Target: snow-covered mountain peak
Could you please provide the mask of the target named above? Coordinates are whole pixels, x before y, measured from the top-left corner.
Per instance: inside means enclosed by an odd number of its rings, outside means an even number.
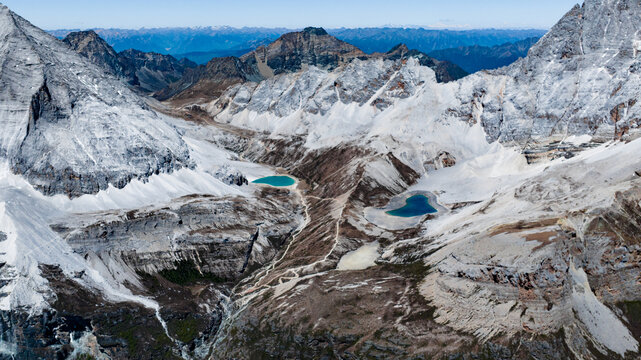
[[[32,25],[3,6],[0,10],[0,37],[4,39],[0,45],[0,122],[4,131],[0,135],[0,156],[8,158],[12,170],[27,177],[38,188],[47,194],[62,193],[74,196],[106,189],[110,183],[121,188],[134,178],[144,178],[158,172],[170,171],[190,164],[188,150],[177,131],[165,121],[164,117],[149,109],[144,99],[134,93],[117,79],[71,50],[63,43]]]
[[[537,57],[547,56],[551,60],[567,59],[579,55],[601,54],[605,52],[621,52],[618,56],[627,57],[635,56],[638,50],[639,32],[641,25],[641,5],[638,1],[622,0],[614,0],[604,1],[588,0],[581,6],[577,5],[573,8],[530,50],[530,54]]]

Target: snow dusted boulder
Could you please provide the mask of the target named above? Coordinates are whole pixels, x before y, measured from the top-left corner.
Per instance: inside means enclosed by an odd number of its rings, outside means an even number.
[[[188,149],[178,132],[160,115],[148,108],[145,101],[116,79],[68,48],[65,44],[32,25],[12,12],[7,7],[0,5],[0,139],[0,157],[7,159],[13,171],[26,176],[34,186],[46,194],[65,194],[72,196],[97,192],[112,185],[121,188],[134,178],[145,178],[153,174],[170,171],[191,165]]]

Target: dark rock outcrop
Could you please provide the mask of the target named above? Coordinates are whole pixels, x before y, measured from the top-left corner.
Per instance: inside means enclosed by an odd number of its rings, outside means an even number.
[[[94,31],[88,31],[72,32],[65,37],[63,41],[72,49],[90,60],[112,74],[123,79],[132,86],[144,92],[155,92],[180,79],[187,69],[194,68],[196,64],[185,58],[179,60],[170,55],[164,55],[152,52],[148,53],[132,49],[116,53],[113,48]]]
[[[269,77],[287,72],[295,72],[301,70],[304,65],[315,66],[331,70],[356,58],[365,58],[366,54],[354,46],[329,35],[324,29],[309,27],[302,31],[285,34],[267,46],[262,46],[251,52],[242,56],[241,60],[258,71],[264,77]]]
[[[205,65],[201,65],[195,68],[186,70],[181,79],[169,85],[154,95],[160,100],[165,100],[172,98],[177,101],[189,99],[210,98],[215,98],[221,95],[226,89],[235,84],[247,81],[257,81],[261,78],[258,72],[246,64],[236,57],[225,57],[213,59]]]
[[[116,51],[94,31],[90,30],[88,31],[73,32],[67,35],[63,40],[69,47],[92,62],[98,65],[113,75],[121,77],[125,75],[125,70]]]
[[[170,55],[164,55],[157,53],[143,52],[133,49],[123,51],[118,54],[121,63],[124,69],[124,74],[130,84],[146,92],[156,92],[168,86],[169,84],[179,80],[185,72],[197,66],[195,63],[185,58],[179,60]]]
[[[430,67],[436,74],[436,78],[438,82],[448,82],[457,80],[468,75],[468,73],[456,64],[449,61],[441,61],[429,56],[424,53],[414,49],[410,49],[404,44],[399,44],[386,53],[378,55],[385,59],[394,60],[412,58],[416,58],[422,66]]]

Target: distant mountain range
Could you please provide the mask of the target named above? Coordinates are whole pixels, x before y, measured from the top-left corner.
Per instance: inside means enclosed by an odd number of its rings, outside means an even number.
[[[467,75],[465,71],[451,62],[437,60],[417,50],[411,50],[402,43],[387,52],[379,52],[368,54],[354,46],[328,34],[323,28],[308,27],[302,31],[285,34],[272,43],[261,46],[240,56],[215,57],[205,65],[198,65],[185,58],[179,60],[172,56],[130,49],[117,53],[108,43],[92,30],[69,33],[63,40],[70,48],[112,74],[124,80],[134,88],[143,92],[154,93],[154,97],[163,100],[171,99],[190,102],[216,99],[230,86],[248,81],[259,82],[279,74],[297,72],[310,65],[323,69],[332,70],[353,60],[382,59],[394,61],[405,61],[410,58],[415,58],[421,65],[429,67],[434,70],[437,82],[447,82],[459,79]]]
[[[466,71],[472,73],[486,69],[494,69],[509,65],[518,59],[526,56],[529,50],[541,37],[534,37],[512,43],[507,43],[490,47],[477,45],[453,48],[433,51],[429,53],[430,56],[443,61],[449,61],[458,65]]]
[[[462,30],[458,31],[450,30],[437,30],[418,28],[362,28],[358,29],[341,29],[327,30],[332,35],[356,46],[367,53],[386,51],[399,43],[404,43],[410,48],[426,53],[438,50],[466,46],[494,46],[518,41],[533,37],[541,37],[547,32],[543,30],[512,30],[496,29]]]
[[[166,28],[133,30],[121,29],[93,29],[118,52],[129,49],[173,55],[178,58],[185,57],[202,65],[214,57],[239,56],[253,50],[262,45],[267,45],[286,33],[298,31],[284,28],[255,28],[206,27],[202,28]],[[546,30],[515,30],[491,29],[455,31],[451,30],[437,30],[417,28],[359,28],[353,29],[342,28],[326,30],[332,35],[357,47],[366,53],[385,52],[402,42],[410,48],[426,53],[438,50],[475,45],[488,47],[520,41],[532,37],[541,37]],[[48,31],[53,35],[61,39],[78,29]]]

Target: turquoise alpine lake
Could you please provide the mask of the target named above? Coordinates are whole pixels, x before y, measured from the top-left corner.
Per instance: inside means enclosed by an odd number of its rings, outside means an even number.
[[[288,176],[268,176],[252,181],[252,183],[261,184],[265,184],[276,187],[286,187],[291,186],[295,184],[295,180]]]
[[[406,205],[401,208],[394,210],[388,211],[385,213],[392,216],[401,217],[407,217],[405,218],[420,216],[427,214],[435,213],[438,211],[429,203],[429,199],[423,195],[414,195],[406,200]]]

